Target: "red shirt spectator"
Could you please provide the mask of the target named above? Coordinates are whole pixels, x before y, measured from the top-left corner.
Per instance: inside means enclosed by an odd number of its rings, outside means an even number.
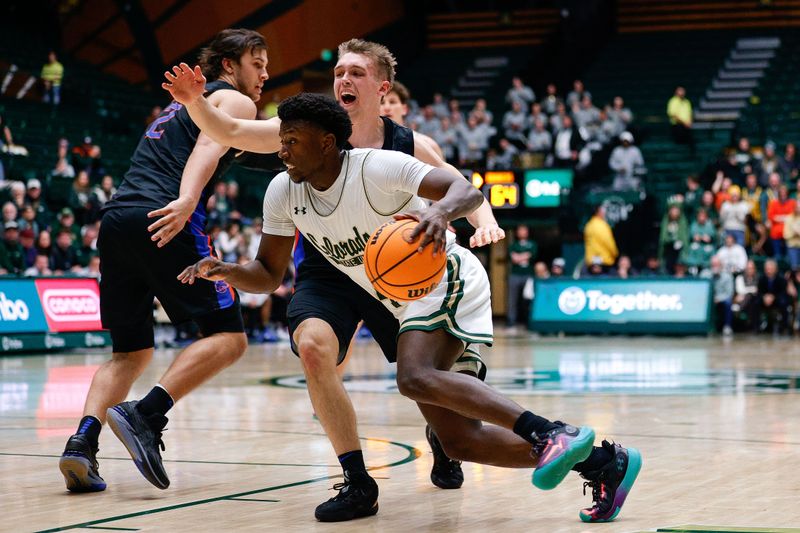
[[[788,198],[788,191],[786,186],[781,186],[779,190],[779,198],[769,201],[767,216],[770,226],[770,238],[776,240],[783,239],[784,222],[787,217],[792,214],[795,208],[796,200]]]

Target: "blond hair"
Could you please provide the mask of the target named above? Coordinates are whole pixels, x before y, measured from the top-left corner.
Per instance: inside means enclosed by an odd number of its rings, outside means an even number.
[[[372,60],[377,69],[379,74],[393,85],[395,77],[395,68],[397,64],[396,60],[392,53],[384,46],[380,44],[360,39],[352,39],[340,44],[338,48],[338,60],[348,53],[352,53],[365,56]]]

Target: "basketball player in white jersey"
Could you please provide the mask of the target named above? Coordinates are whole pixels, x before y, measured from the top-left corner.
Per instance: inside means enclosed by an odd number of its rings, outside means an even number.
[[[555,487],[574,466],[585,474],[598,469],[598,503],[582,513],[616,505],[615,517],[622,503],[614,495],[626,496],[639,468],[638,453],[621,447],[605,443],[602,448],[592,448],[593,430],[552,422],[523,409],[478,380],[448,371],[469,343],[492,343],[490,296],[486,272],[474,256],[446,237],[447,222],[473,211],[483,198],[466,180],[399,153],[371,150],[342,150],[351,132],[348,115],[333,101],[322,96],[303,94],[286,100],[279,109],[282,158],[289,170],[274,179],[265,197],[265,225],[257,260],[242,266],[209,259],[188,267],[178,278],[192,284],[196,279],[223,280],[247,292],[273,290],[289,263],[295,228],[304,233],[335,267],[378,300],[382,299],[370,285],[363,268],[363,246],[348,246],[348,241],[357,243],[402,209],[416,209],[403,215],[420,220],[419,232],[425,232],[422,245],[432,240],[439,251],[448,253],[448,277],[428,296],[406,305],[383,299],[383,303],[401,322],[397,348],[399,390],[416,401],[451,457],[506,467],[536,467],[532,482],[543,490]],[[172,95],[192,108],[202,93],[202,87],[192,87],[194,80],[168,78],[175,84]],[[251,137],[251,124],[237,120],[236,136]],[[357,510],[360,517],[378,512],[376,501],[369,508]],[[612,478],[606,463],[625,467]],[[437,202],[427,209],[417,193]],[[187,65],[183,76],[193,76]]]

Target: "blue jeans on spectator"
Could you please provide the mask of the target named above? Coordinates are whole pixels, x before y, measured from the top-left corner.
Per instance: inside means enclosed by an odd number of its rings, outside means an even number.
[[[780,261],[782,259],[786,256],[786,244],[785,240],[781,238],[782,239],[771,239],[771,241],[773,252],[773,257],[776,261]]]
[[[46,103],[51,103],[56,106],[60,104],[60,85],[51,85],[45,88],[45,91],[43,101]]]
[[[745,230],[725,230],[725,235],[731,235],[735,238],[736,243],[742,246],[745,246]]]
[[[791,270],[796,271],[800,266],[800,248],[787,247],[787,254],[790,265]]]
[[[722,316],[723,320],[723,327],[732,327],[733,322],[732,299],[727,299],[716,303],[718,313]]]

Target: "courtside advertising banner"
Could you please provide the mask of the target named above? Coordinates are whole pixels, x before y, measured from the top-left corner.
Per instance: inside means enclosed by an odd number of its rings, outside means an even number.
[[[43,278],[35,280],[35,285],[47,322],[50,331],[55,332],[78,331],[96,331],[101,330],[99,289],[98,282],[94,279],[52,279]]]
[[[0,332],[9,333],[46,332],[48,327],[42,307],[33,280],[17,279],[0,280]]]
[[[646,333],[694,334],[707,332],[710,328],[712,293],[711,281],[706,279],[679,280],[675,279],[549,279],[536,281],[534,302],[532,307],[531,326],[535,331],[550,332],[559,331],[575,333],[627,333],[631,332]]]

